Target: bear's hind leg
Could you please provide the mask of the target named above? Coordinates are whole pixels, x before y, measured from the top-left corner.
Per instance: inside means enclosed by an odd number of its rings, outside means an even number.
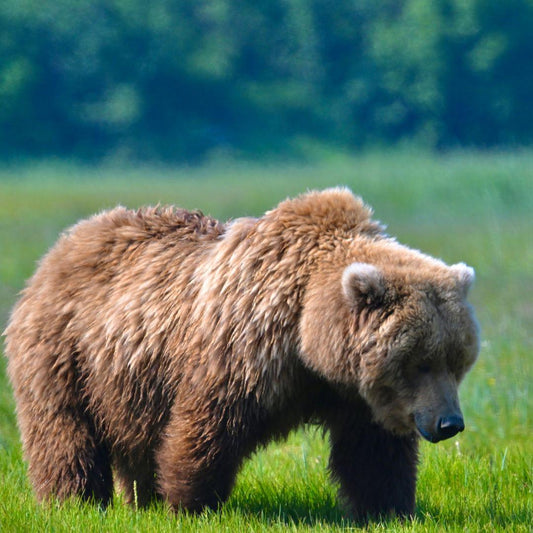
[[[153,501],[160,497],[156,492],[155,473],[155,466],[152,460],[147,459],[144,457],[137,460],[133,460],[129,457],[124,455],[114,457],[113,463],[118,484],[124,495],[125,500],[127,503],[136,507],[146,507]]]
[[[56,412],[41,405],[19,403],[19,419],[25,457],[29,464],[29,475],[38,498],[43,500],[53,496],[63,500],[72,496],[78,496],[85,500],[92,500],[104,506],[108,505],[112,497],[113,486],[109,452],[107,446],[96,438],[93,423],[86,415],[73,408],[65,408]]]
[[[208,414],[193,411],[173,417],[165,431],[167,437],[162,442],[156,456],[159,493],[171,506],[175,511],[182,510],[198,513],[207,508],[217,509],[229,496],[243,455],[235,441],[226,433],[224,419],[219,413],[213,412]]]

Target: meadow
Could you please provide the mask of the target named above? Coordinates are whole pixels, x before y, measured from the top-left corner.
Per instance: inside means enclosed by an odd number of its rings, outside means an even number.
[[[120,203],[130,207],[159,203],[199,209],[221,219],[260,214],[282,199],[309,189],[345,184],[373,206],[376,216],[399,241],[453,263],[463,261],[476,268],[476,280],[470,298],[476,309],[483,337],[480,359],[461,387],[461,400],[467,428],[463,434],[436,445],[422,442],[416,517],[404,523],[394,520],[369,524],[367,531],[518,531],[530,531],[533,520],[533,422],[532,418],[533,348],[533,152],[479,154],[459,153],[436,155],[402,152],[360,155],[318,154],[314,163],[276,163],[268,164],[220,161],[193,168],[103,166],[96,168],[60,162],[27,163],[0,168],[0,329],[6,324],[10,308],[41,255],[50,247],[64,228],[93,213]],[[171,514],[162,503],[140,511],[125,506],[119,494],[107,511],[76,501],[39,505],[33,497],[27,478],[17,431],[12,394],[7,379],[5,358],[0,357],[0,532],[37,531],[290,531],[358,529],[347,517],[327,473],[328,437],[312,426],[295,432],[286,442],[275,443],[258,452],[243,467],[231,497],[219,512],[207,512],[197,517]]]

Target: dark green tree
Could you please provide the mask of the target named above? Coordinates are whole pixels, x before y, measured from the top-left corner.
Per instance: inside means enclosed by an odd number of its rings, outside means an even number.
[[[487,0],[385,0],[381,3],[368,0],[269,0],[259,3],[249,0],[47,0],[4,0],[0,5],[0,156],[27,155],[36,156],[59,155],[98,158],[117,152],[131,158],[198,159],[214,150],[234,150],[252,153],[290,153],[303,137],[351,148],[410,139],[430,147],[525,145],[533,140],[533,107],[530,103],[533,88],[532,45],[533,3],[529,0],[498,2]]]

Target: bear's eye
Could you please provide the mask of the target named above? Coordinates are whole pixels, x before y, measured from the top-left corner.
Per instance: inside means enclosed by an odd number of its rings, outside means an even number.
[[[431,368],[429,364],[427,363],[422,363],[417,366],[417,368],[418,372],[422,374],[428,374],[431,370]]]

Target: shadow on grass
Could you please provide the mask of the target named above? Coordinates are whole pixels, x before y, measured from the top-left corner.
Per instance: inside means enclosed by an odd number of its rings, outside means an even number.
[[[299,526],[315,528],[323,527],[354,528],[365,528],[379,525],[386,528],[410,523],[412,519],[403,519],[396,516],[373,517],[367,520],[356,520],[351,517],[345,506],[335,498],[323,498],[311,499],[305,494],[300,495],[292,493],[282,492],[274,498],[268,494],[263,494],[259,491],[247,494],[245,500],[241,497],[231,498],[222,508],[222,512],[235,515],[239,515],[246,520],[259,520],[269,526],[280,525],[287,527]],[[418,513],[414,519],[421,522],[423,517],[418,518]]]
[[[277,502],[269,498],[264,500],[260,494],[251,494],[249,499],[244,503],[231,499],[223,508],[223,512],[240,515],[244,518],[258,519],[269,525],[280,524],[288,526],[299,525],[314,527],[321,525],[341,526],[356,525],[348,516],[345,510],[339,505],[327,501],[310,503],[307,499],[291,497],[287,499],[280,497]]]

